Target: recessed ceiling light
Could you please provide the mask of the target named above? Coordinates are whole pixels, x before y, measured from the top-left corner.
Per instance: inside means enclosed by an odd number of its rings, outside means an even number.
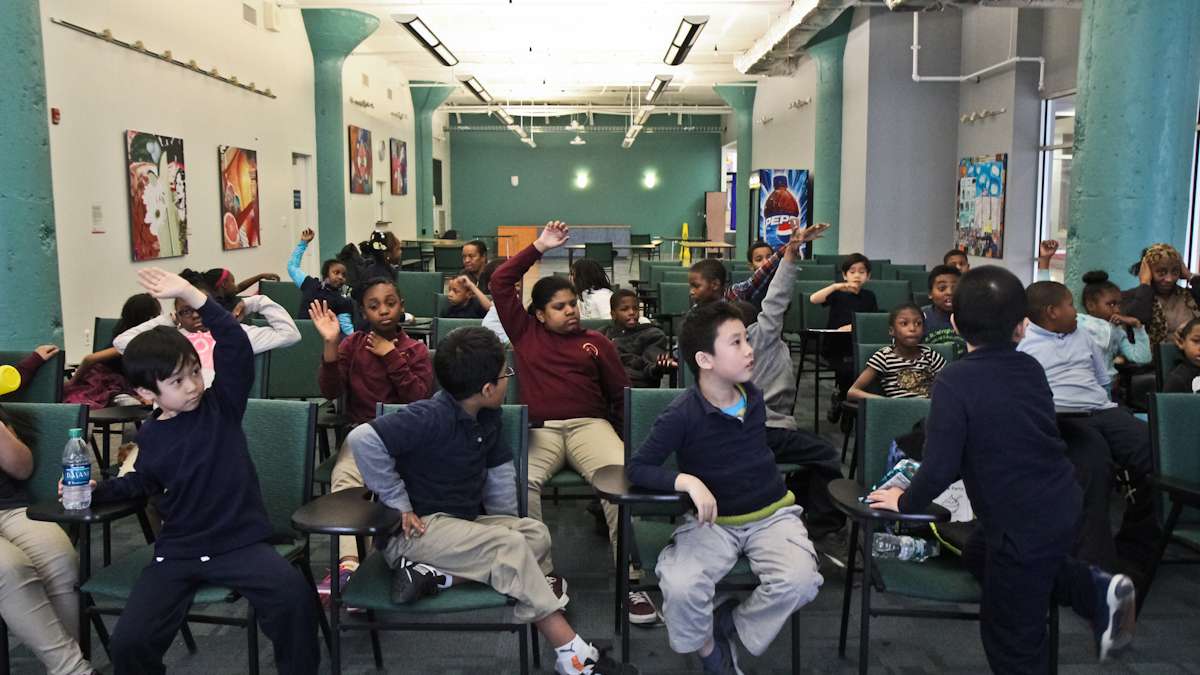
[[[587,143],[581,136],[577,135],[570,141],[570,145],[583,145]]]

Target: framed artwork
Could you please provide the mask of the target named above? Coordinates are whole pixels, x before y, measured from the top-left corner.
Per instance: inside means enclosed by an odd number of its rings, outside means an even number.
[[[389,139],[391,186],[390,191],[392,195],[406,195],[408,190],[407,177],[407,157],[406,142],[394,138]]]
[[[1004,251],[1004,234],[1007,154],[963,158],[959,161],[957,176],[957,214],[955,236],[955,247],[969,255],[1001,259]]]
[[[138,261],[184,256],[188,252],[187,229],[186,181],[183,140],[176,138],[132,130],[126,130],[126,153],[133,260]]]
[[[372,194],[373,161],[370,131],[350,124],[348,128],[349,140],[350,184],[350,192],[356,194]]]
[[[787,243],[794,232],[810,226],[811,204],[810,175],[808,170],[788,169],[758,169],[760,184],[758,191],[758,237],[775,249]],[[806,243],[805,252],[811,245]]]
[[[222,241],[224,250],[230,250],[260,246],[260,216],[259,212],[256,151],[229,146],[218,146],[218,155]]]

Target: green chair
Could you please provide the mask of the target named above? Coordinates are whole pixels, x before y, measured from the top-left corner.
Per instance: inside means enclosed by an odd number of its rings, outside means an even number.
[[[814,254],[811,259],[816,263],[822,265],[830,265],[837,269],[846,254]]]
[[[835,275],[840,275],[835,265],[809,263],[803,260],[796,268],[796,280],[802,280],[823,281],[827,286],[835,277]]]
[[[278,303],[296,319],[309,319],[307,308],[302,308],[303,295],[300,289],[290,279],[286,281],[270,281],[266,280],[259,282],[259,293]]]
[[[444,337],[457,328],[466,327],[477,327],[482,325],[482,319],[456,318],[449,318],[435,317],[433,320],[431,334],[432,344],[436,347]]]
[[[448,278],[459,275],[462,270],[462,249],[458,246],[434,246],[433,251],[434,270],[444,278]]]
[[[1150,575],[1151,583],[1169,544],[1173,542],[1185,546],[1193,552],[1200,550],[1200,453],[1197,453],[1195,422],[1200,416],[1200,396],[1187,393],[1156,393],[1151,395],[1149,413],[1152,444],[1157,472],[1156,480],[1170,509],[1166,521],[1155,566]],[[1180,562],[1196,563],[1200,560],[1193,556]],[[1190,509],[1185,518],[1184,509]]]
[[[664,283],[676,283],[687,284],[689,279],[690,272],[686,269],[678,268],[680,269],[669,269],[663,270],[657,273],[657,280],[659,284]]]
[[[839,641],[839,656],[845,656],[851,597],[856,573],[862,577],[858,670],[865,675],[869,665],[870,620],[878,616],[978,620],[978,612],[921,608],[882,608],[871,606],[872,591],[888,593],[921,601],[960,604],[979,604],[982,589],[972,575],[964,569],[958,560],[939,557],[918,563],[888,559],[875,560],[872,548],[873,535],[886,522],[928,523],[946,521],[950,514],[936,505],[922,515],[875,511],[859,501],[865,487],[881,477],[887,468],[886,461],[891,440],[911,431],[914,424],[928,414],[930,402],[926,399],[879,399],[862,400],[858,413],[858,443],[863,452],[863,471],[858,483],[844,478],[830,483],[830,492],[837,506],[852,519],[852,526],[844,589]],[[1050,607],[1050,654],[1057,653],[1057,605]],[[855,568],[859,546],[858,535],[861,530],[863,565],[861,572]],[[1052,659],[1051,670],[1055,670],[1056,659]]]
[[[691,307],[690,288],[687,283],[662,282],[658,286],[658,310],[653,318],[667,334],[669,342],[677,335],[683,318]]]
[[[444,293],[437,293],[434,297],[434,302],[435,308],[433,318],[439,317],[443,317],[450,307],[448,296]]]
[[[749,270],[736,269],[729,273],[730,284],[735,284],[740,283],[750,278],[753,273]]]
[[[785,338],[791,347],[799,346],[799,364],[797,369],[795,385],[798,392],[808,357],[812,355],[813,381],[813,425],[814,433],[819,433],[820,419],[820,382],[835,379],[832,370],[825,367],[822,360],[823,345],[827,335],[829,309],[825,306],[813,304],[809,299],[812,294],[828,286],[828,281],[797,281],[793,290],[792,304],[785,316]],[[798,318],[800,333],[791,333],[790,329],[795,327]],[[800,401],[800,395],[795,400]]]
[[[633,506],[619,505],[621,529],[630,537],[637,556],[625,546],[620,546],[627,558],[617,562],[617,570],[624,570],[635,560],[640,562],[643,573],[639,581],[627,580],[625,574],[618,572],[614,604],[614,611],[618,622],[617,629],[622,639],[621,661],[628,664],[630,629],[627,612],[622,605],[629,592],[657,590],[658,586],[655,570],[659,554],[670,542],[676,524],[650,518],[678,515],[686,511],[686,498],[672,502]],[[657,417],[680,395],[684,393],[685,389],[659,389],[625,388],[624,439],[626,463],[647,438]],[[716,586],[716,593],[753,591],[760,583],[751,570],[748,559],[741,557],[727,575]],[[790,621],[792,672],[799,673],[800,632],[797,612]],[[666,461],[674,466],[676,460],[673,453]]]
[[[863,287],[875,294],[879,312],[889,312],[894,308],[901,305],[910,303],[912,298],[912,290],[908,281],[884,281],[871,279]]]
[[[607,318],[601,319],[582,319],[580,322],[582,328],[586,330],[593,330],[599,332],[603,330],[607,326],[612,324],[612,320]]]
[[[886,261],[880,261],[872,260],[871,278],[879,280],[894,280],[891,263]]]
[[[854,342],[858,344],[865,343],[890,343],[892,339],[890,333],[890,326],[888,320],[889,314],[884,312],[867,313],[859,312],[854,315],[852,321]]]
[[[922,298],[921,302],[915,304],[922,305],[928,303],[928,296],[930,289],[928,274],[924,269],[899,269],[894,272],[898,281],[908,281],[911,287],[913,294]]]
[[[425,258],[420,245],[410,245],[402,244],[401,251],[401,259],[399,266],[401,270],[410,271],[423,271],[425,266]]]
[[[639,262],[639,268],[642,260],[647,259],[653,259],[658,251],[654,249],[642,250],[643,249],[629,248],[629,271],[632,272],[633,266],[633,262],[636,257]],[[652,244],[652,235],[648,234],[635,234],[631,233],[629,237],[629,242],[631,246],[644,246]]]
[[[275,533],[275,550],[299,569],[313,589],[312,601],[319,604],[310,564],[307,537],[300,536],[291,524],[291,515],[309,500],[317,404],[308,402],[250,399],[242,420],[249,453],[254,463],[268,518]],[[81,587],[88,615],[119,615],[143,570],[152,560],[154,551],[152,543],[133,551],[92,575]],[[250,673],[258,672],[258,658],[256,614],[248,602],[246,616],[188,614],[186,622],[247,627],[247,644]],[[192,606],[236,602],[241,596],[225,587],[205,585],[196,590]],[[329,634],[322,615],[322,628]]]
[[[92,349],[93,353],[106,349],[112,346],[114,336],[113,331],[120,319],[116,318],[109,318],[95,317],[92,338]]]
[[[443,282],[442,275],[437,272],[418,272],[398,271],[396,275],[396,281],[405,301],[405,310],[416,317],[427,318],[437,316],[435,296],[443,292]]]
[[[887,279],[900,280],[905,280],[905,277],[901,276],[902,272],[924,273],[927,274],[927,267],[923,264],[913,264],[891,263],[888,267],[889,274]]]
[[[342,632],[367,630],[372,634],[376,669],[383,669],[378,631],[406,631],[429,632],[437,631],[504,632],[515,633],[518,639],[521,673],[529,673],[528,650],[532,641],[534,668],[541,666],[536,631],[528,624],[496,620],[447,623],[438,619],[449,615],[503,609],[513,604],[512,600],[483,584],[471,582],[458,585],[411,604],[399,605],[391,602],[390,594],[392,574],[381,551],[376,550],[367,555],[345,589],[332,588],[330,614],[334,638],[331,652],[332,672],[340,673],[340,637]],[[505,405],[502,409],[502,434],[513,452],[519,515],[527,516],[527,412],[525,406]],[[340,610],[343,605],[367,610],[367,621],[341,621]],[[346,497],[343,492],[317,499],[306,511],[313,512],[320,507]],[[395,411],[400,406],[380,404],[377,414],[382,415]],[[399,520],[400,513],[379,507],[393,523]],[[378,619],[375,612],[387,612],[388,619]],[[335,558],[337,537],[331,537]]]
[[[583,259],[591,260],[598,263],[604,268],[608,270],[610,280],[615,277],[615,259],[617,255],[612,243],[607,241],[601,242],[585,242]]]
[[[2,402],[49,403],[57,403],[62,400],[65,368],[65,351],[61,350],[40,366],[30,381],[21,383],[21,389],[4,396]],[[31,355],[31,351],[0,351],[0,365],[15,365]]]
[[[1163,392],[1166,378],[1171,372],[1183,359],[1182,353],[1178,346],[1170,342],[1163,342],[1155,347],[1153,357],[1156,391]]]

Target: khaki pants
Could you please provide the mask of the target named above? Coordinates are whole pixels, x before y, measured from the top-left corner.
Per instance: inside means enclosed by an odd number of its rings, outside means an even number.
[[[92,667],[83,657],[76,640],[79,633],[78,597],[74,588],[78,578],[78,556],[63,530],[53,523],[33,521],[26,517],[24,507],[0,511],[0,613],[11,632],[35,654],[51,675],[73,675],[92,672]]]
[[[591,484],[594,475],[600,468],[611,465],[624,465],[624,449],[623,442],[607,420],[594,418],[578,418],[566,420],[547,421],[542,428],[532,428],[529,433],[528,468],[528,511],[531,518],[542,520],[541,490],[544,483],[568,465]],[[617,507],[606,501],[601,501],[609,531],[612,553],[615,559],[618,513]]]
[[[427,529],[423,535],[406,538],[400,533],[392,537],[384,551],[385,559],[394,570],[401,557],[428,564],[447,574],[486,584],[501,593],[515,599],[514,616],[517,621],[530,624],[563,609],[567,603],[567,597],[557,598],[544,577],[553,569],[550,553],[551,539],[545,525],[533,519],[508,516],[481,516],[472,522],[441,513],[423,517]]]
[[[331,473],[331,482],[330,489],[331,493],[352,488],[365,486],[364,480],[354,458],[353,453],[347,442],[343,442]],[[339,540],[339,559],[349,556],[359,557],[356,538],[352,536],[341,536]],[[337,565],[331,563],[332,573],[337,573]]]

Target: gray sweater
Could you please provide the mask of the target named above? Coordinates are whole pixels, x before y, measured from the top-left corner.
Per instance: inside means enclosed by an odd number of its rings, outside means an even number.
[[[766,427],[779,428],[793,430],[798,428],[793,412],[796,394],[790,349],[782,339],[783,317],[789,305],[796,275],[796,265],[781,261],[771,281],[756,323],[749,326],[747,332],[749,341],[754,350],[755,361],[752,378],[755,385],[762,390],[766,405]]]

